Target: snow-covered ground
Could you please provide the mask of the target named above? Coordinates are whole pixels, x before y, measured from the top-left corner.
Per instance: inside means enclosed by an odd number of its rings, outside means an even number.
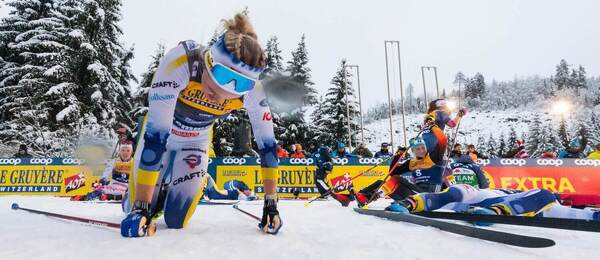
[[[2,224],[0,235],[0,259],[209,259],[410,259],[561,259],[600,259],[600,252],[597,247],[600,243],[600,236],[595,233],[497,225],[495,229],[523,234],[550,238],[556,240],[557,246],[541,249],[527,249],[508,246],[447,233],[436,229],[395,222],[357,214],[350,208],[342,208],[334,201],[316,202],[311,207],[304,207],[302,201],[281,201],[279,206],[284,222],[284,227],[278,236],[265,235],[258,232],[255,221],[227,206],[214,206],[200,205],[186,229],[180,230],[167,230],[161,218],[156,236],[138,239],[122,238],[117,230],[86,225],[10,209],[12,202],[18,202],[20,206],[120,223],[123,215],[118,204],[102,204],[71,202],[64,198],[38,197],[0,196],[0,217]],[[248,202],[239,207],[258,214],[262,208],[260,202]],[[372,207],[381,207],[386,203],[382,201]]]
[[[529,127],[528,125],[535,115],[541,115],[542,121],[558,119],[549,114],[528,110],[508,110],[506,111],[474,111],[467,114],[463,119],[460,126],[458,137],[459,142],[465,144],[477,144],[477,140],[481,135],[487,141],[491,133],[497,141],[502,132],[507,139],[511,127],[514,127],[517,135],[528,132]],[[370,150],[377,151],[382,142],[390,142],[389,127],[389,119],[381,119],[365,125],[365,142]],[[407,140],[415,136],[419,131],[418,126],[423,123],[424,114],[410,114],[405,117],[407,133]],[[394,146],[404,145],[404,138],[402,128],[402,120],[399,115],[395,115],[392,120],[394,132]],[[360,133],[358,137],[360,140]]]

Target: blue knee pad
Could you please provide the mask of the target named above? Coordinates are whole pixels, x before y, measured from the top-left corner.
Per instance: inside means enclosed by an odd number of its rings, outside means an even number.
[[[140,164],[140,168],[144,170],[151,171],[157,171],[160,169],[160,165],[162,158],[163,154],[166,150],[166,145],[168,134],[166,134],[162,139],[160,133],[153,133],[147,132],[144,136],[144,147],[142,153]]]

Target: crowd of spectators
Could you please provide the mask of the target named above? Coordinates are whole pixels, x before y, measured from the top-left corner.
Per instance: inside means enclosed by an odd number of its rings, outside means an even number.
[[[396,153],[392,153],[390,145],[384,142],[380,146],[380,150],[373,154],[373,152],[363,143],[358,144],[355,149],[351,151],[343,142],[338,142],[333,149],[329,148],[331,157],[334,158],[379,158],[386,159],[398,154],[402,154],[408,149],[401,146],[397,147]],[[277,158],[305,158],[309,157],[314,153],[315,153],[318,147],[314,144],[310,144],[308,150],[303,150],[302,144],[295,144],[290,147],[290,149],[285,149],[283,144],[281,142],[277,144],[276,151]]]
[[[551,147],[546,148],[540,155],[534,158],[551,159],[568,158],[585,159],[583,158],[592,159],[600,159],[600,143],[595,144],[593,148],[589,146],[583,146],[581,140],[577,138],[573,138],[567,147],[557,152]],[[477,151],[476,147],[472,144],[467,145],[467,150],[463,152],[463,145],[458,143],[453,146],[449,156],[451,158],[457,158],[465,154],[470,156],[474,161],[478,159],[488,159],[488,156]],[[518,139],[516,143],[516,148],[505,154],[496,156],[500,158],[522,158],[520,159],[532,158],[526,149],[524,140]]]

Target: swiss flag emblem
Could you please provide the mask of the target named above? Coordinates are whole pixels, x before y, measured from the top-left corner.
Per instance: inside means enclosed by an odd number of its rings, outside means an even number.
[[[353,185],[350,174],[348,173],[344,173],[346,174],[331,179],[330,181],[335,189],[334,191],[337,192],[343,191],[353,187]]]

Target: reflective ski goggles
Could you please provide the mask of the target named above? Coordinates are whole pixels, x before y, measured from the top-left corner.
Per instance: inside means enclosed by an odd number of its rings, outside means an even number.
[[[228,92],[233,94],[242,95],[254,89],[257,80],[247,76],[221,63],[215,61],[208,50],[205,55],[205,60],[206,66],[211,77],[220,87]]]

